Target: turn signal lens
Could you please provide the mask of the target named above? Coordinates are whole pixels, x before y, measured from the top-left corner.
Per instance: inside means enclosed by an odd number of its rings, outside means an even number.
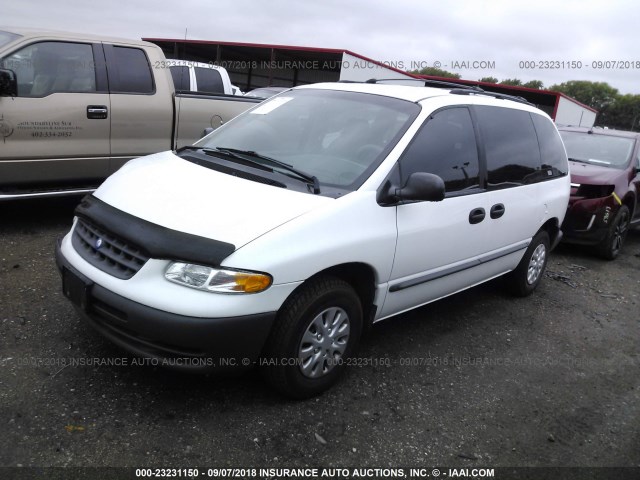
[[[165,278],[170,281],[189,287],[212,292],[221,293],[258,293],[268,289],[272,282],[271,275],[260,273],[240,270],[218,269],[210,267],[180,262],[173,262],[168,268],[165,273]]]

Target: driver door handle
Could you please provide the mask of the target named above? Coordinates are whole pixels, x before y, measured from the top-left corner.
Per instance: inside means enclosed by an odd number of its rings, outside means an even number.
[[[103,105],[88,105],[87,108],[87,119],[106,119],[108,116],[108,111],[107,106]]]

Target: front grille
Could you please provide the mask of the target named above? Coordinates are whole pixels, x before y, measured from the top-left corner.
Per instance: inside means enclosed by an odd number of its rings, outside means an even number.
[[[89,263],[107,273],[121,279],[129,279],[139,271],[149,258],[137,247],[90,223],[84,219],[78,218],[72,237],[72,244],[75,250]]]

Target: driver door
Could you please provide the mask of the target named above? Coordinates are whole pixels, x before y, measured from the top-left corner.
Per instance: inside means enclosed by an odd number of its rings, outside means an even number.
[[[42,41],[23,46],[0,61],[3,67],[15,71],[18,85],[18,95],[14,97],[0,97],[0,120],[2,124],[2,147],[0,161],[0,182],[4,185],[35,185],[39,183],[48,183],[90,181],[106,177],[108,173],[110,142],[109,96],[106,83],[106,73],[99,75],[96,59],[101,55],[101,46],[88,43],[53,41]]]

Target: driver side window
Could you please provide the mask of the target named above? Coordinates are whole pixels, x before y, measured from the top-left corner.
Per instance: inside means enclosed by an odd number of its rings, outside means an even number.
[[[411,173],[418,172],[426,172],[440,176],[444,180],[446,194],[458,192],[480,186],[478,152],[475,134],[470,114],[466,107],[454,107],[438,111],[430,116],[401,157],[400,164],[403,185]]]
[[[15,72],[18,85],[18,97],[43,97],[58,92],[96,92],[95,68],[92,48],[90,44],[60,42],[40,42],[25,47],[2,60],[0,65]]]

